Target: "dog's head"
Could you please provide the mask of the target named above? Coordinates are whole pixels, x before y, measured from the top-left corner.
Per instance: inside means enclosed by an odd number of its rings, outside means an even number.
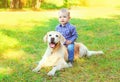
[[[51,31],[49,32],[45,35],[43,39],[44,39],[45,42],[49,42],[48,43],[51,48],[55,48],[55,46],[59,43],[63,44],[65,42],[65,38],[62,36],[63,35],[56,31]]]

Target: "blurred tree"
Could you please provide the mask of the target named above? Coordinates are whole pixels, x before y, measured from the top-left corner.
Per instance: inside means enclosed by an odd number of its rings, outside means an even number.
[[[0,3],[0,7],[2,8],[6,8],[10,5],[7,4],[9,4],[8,1],[9,0],[1,0]]]
[[[64,7],[70,8],[69,0],[64,0]]]
[[[84,7],[95,6],[93,7],[98,6],[108,6],[112,7],[110,6],[116,7],[120,7],[120,0],[109,0],[111,1],[107,0],[0,0],[0,8],[7,8],[11,7],[9,8],[14,9],[31,8],[36,9],[42,8],[45,9],[53,9],[60,8],[64,7],[69,8],[76,6],[82,6]]]
[[[32,0],[32,8],[37,9],[39,9],[41,5],[41,3],[45,0]]]
[[[3,4],[6,9],[8,6],[8,0],[7,0],[2,1],[5,2]]]
[[[42,0],[36,0],[36,3],[35,8],[38,9],[39,9],[42,2]]]
[[[22,9],[23,8],[23,4],[22,0],[10,0],[10,8],[15,9]]]

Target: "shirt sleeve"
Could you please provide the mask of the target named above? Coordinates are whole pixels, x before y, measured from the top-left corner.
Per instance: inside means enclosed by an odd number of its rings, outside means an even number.
[[[71,42],[72,40],[72,43],[77,39],[78,35],[76,29],[77,28],[73,26],[71,30],[71,34],[72,32],[71,36],[72,35],[70,39]]]

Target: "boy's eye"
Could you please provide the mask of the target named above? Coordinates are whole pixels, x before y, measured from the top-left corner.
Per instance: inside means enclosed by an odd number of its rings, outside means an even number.
[[[67,16],[59,16],[59,18],[67,18]]]
[[[58,18],[63,18],[61,16]]]
[[[66,18],[66,16],[63,16],[63,18]]]

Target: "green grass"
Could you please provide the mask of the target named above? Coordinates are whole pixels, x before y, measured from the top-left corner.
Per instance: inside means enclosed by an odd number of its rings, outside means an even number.
[[[57,71],[55,77],[49,77],[48,78],[47,73],[51,68],[43,68],[39,74],[35,73],[34,74],[31,70],[36,66],[36,62],[38,62],[41,58],[45,51],[47,45],[43,42],[43,38],[45,34],[49,31],[54,30],[56,25],[58,24],[57,17],[57,10],[53,11],[46,11],[34,12],[30,11],[28,12],[0,12],[0,19],[1,17],[0,24],[0,81],[3,82],[119,82],[120,80],[119,75],[120,77],[120,22],[120,11],[116,9],[105,9],[97,8],[93,9],[89,8],[81,8],[79,9],[72,9],[71,12],[71,18],[72,16],[71,23],[73,24],[77,27],[77,31],[79,36],[77,40],[77,42],[81,42],[85,44],[90,50],[103,50],[105,54],[100,56],[93,56],[89,58],[83,58],[75,60],[73,68],[69,68],[61,70],[62,71]],[[103,10],[107,12],[102,12]]]

